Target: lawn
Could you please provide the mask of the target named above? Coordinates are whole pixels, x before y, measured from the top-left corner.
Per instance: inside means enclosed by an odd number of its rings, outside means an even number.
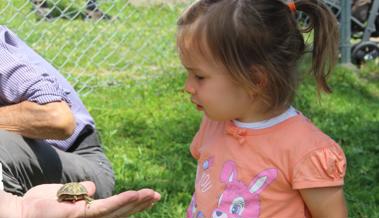
[[[195,163],[189,154],[188,146],[199,124],[201,116],[188,101],[188,97],[181,90],[184,79],[184,71],[180,67],[168,71],[158,78],[146,79],[141,82],[130,80],[124,80],[125,85],[115,88],[106,87],[97,89],[84,99],[94,116],[101,131],[103,141],[107,148],[107,153],[111,160],[116,171],[117,179],[117,191],[147,187],[151,187],[161,192],[164,199],[149,212],[134,217],[182,217],[191,195],[195,173]],[[361,76],[342,67],[337,67],[330,83],[334,89],[334,93],[327,96],[323,95],[319,101],[312,80],[305,78],[297,97],[294,105],[341,145],[345,150],[348,162],[345,190],[351,217],[364,218],[379,217],[379,188],[378,184],[379,174],[378,168],[379,140],[379,80],[368,79],[369,75]]]
[[[113,1],[117,8],[107,5],[112,1],[106,1],[103,7],[110,7],[109,13],[118,15],[120,19],[116,21],[95,23],[81,20],[59,20],[52,22],[36,22],[32,14],[26,24],[22,16],[17,16],[10,20],[12,13],[6,10],[0,18],[0,22],[12,28],[31,45],[62,71],[82,94],[83,100],[94,117],[107,154],[111,161],[116,174],[116,193],[126,190],[148,187],[156,189],[162,194],[162,199],[152,210],[133,216],[137,218],[173,218],[184,217],[185,211],[192,195],[196,165],[189,152],[188,147],[198,127],[202,115],[189,103],[189,98],[182,90],[185,74],[184,69],[180,66],[175,50],[175,21],[183,6],[158,6],[141,8],[130,5],[122,6],[122,1]],[[379,216],[379,69],[373,63],[360,71],[353,71],[341,66],[336,68],[330,82],[334,92],[330,95],[323,95],[318,100],[313,81],[305,75],[294,104],[320,128],[338,142],[345,150],[348,161],[345,189],[351,218],[374,218]],[[23,1],[12,1],[16,7],[22,7],[21,13],[28,14],[30,7],[21,5]],[[299,69],[303,71],[310,64],[306,59]],[[0,4],[0,8],[9,7],[3,0]]]

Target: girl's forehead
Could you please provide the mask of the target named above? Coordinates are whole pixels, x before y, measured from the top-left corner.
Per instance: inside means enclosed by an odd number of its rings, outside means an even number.
[[[189,70],[201,71],[203,73],[208,73],[225,74],[229,74],[228,71],[224,65],[220,62],[210,57],[207,57],[200,53],[195,50],[194,50],[190,52],[185,53],[187,54],[183,56],[181,56],[181,62],[183,66]]]
[[[200,43],[201,39],[196,39],[191,36],[184,39],[183,39],[182,43],[178,45],[180,58],[183,64],[188,65],[196,65],[202,63],[214,63],[215,61],[212,54],[207,46],[206,42],[201,42]]]
[[[195,49],[186,49],[185,51],[181,52],[180,53],[180,58],[183,64],[187,66],[193,66],[197,64],[201,63],[204,57],[202,57],[203,55]]]
[[[206,35],[205,31],[199,23],[199,21],[195,21],[194,23],[183,26],[179,29],[177,37],[177,45],[179,49],[181,54],[185,56],[194,55],[201,56],[205,56],[205,57],[210,55],[210,49],[209,49]]]
[[[196,49],[190,49],[185,52],[180,54],[180,58],[182,63],[185,67],[192,68],[202,68],[206,66],[212,66],[219,65],[213,58],[208,55],[201,52]]]

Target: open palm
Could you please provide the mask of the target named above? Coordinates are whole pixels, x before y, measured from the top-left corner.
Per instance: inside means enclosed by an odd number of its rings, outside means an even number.
[[[142,211],[152,206],[152,204],[160,199],[160,195],[151,189],[144,189],[136,191],[127,191],[110,197],[105,199],[93,200],[89,206],[83,200],[75,202],[58,202],[57,200],[56,193],[63,184],[43,184],[35,187],[29,190],[24,196],[22,200],[22,204],[23,218],[77,218],[81,217],[90,218],[125,218],[132,214]],[[95,193],[95,185],[91,182],[82,182],[81,184],[85,186],[90,197]]]

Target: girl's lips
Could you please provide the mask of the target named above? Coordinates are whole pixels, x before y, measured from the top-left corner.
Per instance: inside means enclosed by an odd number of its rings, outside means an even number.
[[[192,103],[196,106],[197,110],[202,110],[203,108],[204,107],[200,105],[195,102],[196,101],[191,100]]]

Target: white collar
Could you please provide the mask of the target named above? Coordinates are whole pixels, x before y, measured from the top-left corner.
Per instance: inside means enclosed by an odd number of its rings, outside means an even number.
[[[299,114],[299,113],[296,109],[291,106],[285,112],[275,117],[271,118],[270,119],[257,122],[248,123],[242,122],[235,120],[233,120],[233,123],[238,127],[242,128],[255,129],[259,129],[268,128],[278,124],[290,118]]]

